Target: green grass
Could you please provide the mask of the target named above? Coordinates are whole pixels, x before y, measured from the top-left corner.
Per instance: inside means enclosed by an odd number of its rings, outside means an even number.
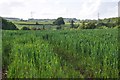
[[[3,68],[4,68],[9,71],[7,73],[7,78],[58,78],[117,78],[119,77],[118,72],[119,74],[118,67],[118,45],[117,47],[118,41],[117,39],[118,35],[118,30],[116,29],[96,29],[92,30],[93,29],[89,30],[58,30],[52,31],[54,30],[38,31],[24,31],[20,30],[16,31],[3,31],[3,49],[2,47],[3,55]]]

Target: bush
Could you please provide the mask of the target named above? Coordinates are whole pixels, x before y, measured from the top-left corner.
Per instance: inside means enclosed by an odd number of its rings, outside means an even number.
[[[86,26],[85,22],[82,22],[79,27],[79,29],[85,29],[85,24]]]
[[[96,27],[95,23],[90,22],[86,25],[86,29],[95,29]]]
[[[114,29],[116,29],[120,28],[119,24],[118,26],[115,26]]]
[[[22,27],[21,30],[30,30],[30,28],[26,27]]]
[[[61,29],[61,26],[59,26],[55,28],[58,30]]]
[[[37,28],[33,28],[35,27],[31,28],[31,30],[37,30]]]
[[[17,25],[15,25],[11,22],[9,22],[6,20],[2,18],[1,17],[2,21],[2,29],[5,30],[17,30],[19,29],[15,26]]]
[[[36,21],[36,25],[39,25],[38,21],[37,23]]]
[[[108,29],[108,27],[104,26],[102,26],[97,29]]]

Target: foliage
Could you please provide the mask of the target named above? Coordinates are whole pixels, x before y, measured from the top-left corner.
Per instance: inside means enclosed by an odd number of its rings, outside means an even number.
[[[100,26],[102,27],[98,27],[98,29],[108,29],[108,27],[104,26]]]
[[[72,19],[70,22],[71,28],[74,28],[74,21]]]
[[[81,26],[80,27],[81,29],[85,29],[85,22],[82,22]]]
[[[54,28],[59,29],[65,29],[63,28],[68,29],[73,26],[73,24],[74,24],[74,29],[75,28],[79,28],[78,27],[81,29],[95,29],[99,28],[103,26],[106,26],[108,28],[112,28],[116,27],[117,28],[116,26],[118,26],[120,21],[119,18],[120,17],[117,17],[113,18],[108,18],[96,20],[87,20],[89,19],[83,20],[77,20],[73,19],[75,21],[75,23],[72,24],[71,24],[70,20],[72,21],[72,19],[69,19],[68,19],[66,23],[65,23],[65,19],[63,20],[64,22],[63,21],[64,24],[58,25],[59,20],[57,19],[58,20],[50,19],[46,21],[47,20],[43,20],[29,21],[30,20],[26,21],[20,21],[16,22],[18,21],[13,21],[17,26],[18,27],[20,28],[24,26],[31,28],[34,28],[32,27],[36,28],[40,28],[43,29],[41,28],[45,29],[43,28],[48,29],[56,29]],[[34,24],[37,22],[39,22],[39,25]],[[57,28],[55,27],[58,26]]]
[[[8,22],[8,21],[2,18],[2,29],[5,30],[18,30],[18,29],[12,22]]]
[[[30,30],[30,28],[26,27],[22,27],[21,30]]]
[[[59,26],[55,28],[58,30],[61,29],[61,26]]]
[[[118,19],[118,25],[120,28],[120,16]]]
[[[37,25],[40,23],[36,22],[36,26]]]
[[[89,22],[89,24],[88,22],[85,28],[86,29],[95,29],[96,28],[96,24],[94,23]]]
[[[62,17],[60,17],[52,23],[55,25],[59,25],[58,26],[65,24],[65,23]]]
[[[83,29],[91,29],[102,28],[102,26],[106,26],[108,28],[113,28],[119,25],[119,20],[120,22],[119,17],[115,17],[117,18],[108,18],[96,20],[82,20],[80,21],[81,25],[80,28]],[[93,26],[93,27],[92,28],[92,26]]]

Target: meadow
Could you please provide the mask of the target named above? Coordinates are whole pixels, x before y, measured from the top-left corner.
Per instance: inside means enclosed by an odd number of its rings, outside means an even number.
[[[2,67],[6,73],[5,77],[10,78],[119,78],[118,61],[118,29],[93,29],[87,30],[82,29],[84,30],[40,30],[36,31],[32,30],[25,31],[21,30],[11,30],[13,31],[7,30],[3,30],[2,33],[2,53],[3,57],[2,61],[3,63]]]

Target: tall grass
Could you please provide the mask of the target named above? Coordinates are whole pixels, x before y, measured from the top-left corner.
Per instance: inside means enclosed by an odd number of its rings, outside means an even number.
[[[39,31],[3,31],[3,50],[2,48],[3,54],[3,67],[8,71],[7,73],[7,77],[10,78],[117,78],[119,77],[118,72],[119,74],[118,65],[118,37],[118,33],[117,29],[109,29],[101,30],[97,29],[95,30],[70,30],[72,31],[66,30],[59,30],[51,31],[53,30]]]

